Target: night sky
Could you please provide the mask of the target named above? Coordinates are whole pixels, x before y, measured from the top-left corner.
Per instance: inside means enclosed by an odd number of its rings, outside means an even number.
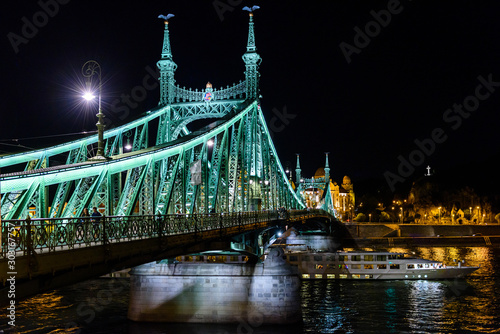
[[[424,174],[429,164],[435,173],[454,173],[464,178],[499,181],[493,161],[499,157],[500,65],[500,3],[493,1],[258,1],[252,2],[232,0],[202,1],[125,1],[114,2],[70,0],[46,1],[4,2],[0,21],[2,37],[2,105],[0,129],[0,153],[18,151],[10,139],[53,136],[95,129],[96,110],[83,106],[78,88],[82,83],[81,67],[88,60],[97,60],[102,67],[104,86],[103,98],[105,115],[115,127],[137,117],[158,104],[159,90],[154,88],[153,71],[160,57],[164,25],[157,15],[172,13],[176,16],[169,22],[173,59],[177,63],[176,80],[180,86],[202,89],[209,80],[216,88],[244,80],[244,64],[241,57],[245,51],[248,27],[248,13],[241,10],[243,6],[261,5],[255,15],[256,43],[261,58],[261,104],[270,128],[274,131],[274,143],[283,164],[295,169],[295,153],[301,153],[302,175],[311,177],[317,168],[324,166],[324,152],[330,152],[331,175],[339,183],[348,174],[355,184],[372,179],[384,180],[388,172],[399,175],[400,156],[418,166],[402,179],[411,180]],[[53,143],[65,141],[68,137],[59,137],[19,141],[23,146],[39,148],[49,141]],[[121,98],[146,84],[150,89],[127,105]],[[415,141],[427,144],[427,154],[421,152]],[[44,15],[43,3],[51,4]],[[36,31],[27,27],[34,22]]]

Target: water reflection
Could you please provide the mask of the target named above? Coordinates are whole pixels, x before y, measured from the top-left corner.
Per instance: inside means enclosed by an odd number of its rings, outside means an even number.
[[[454,259],[464,259],[467,265],[482,267],[466,279],[457,279],[437,281],[416,280],[388,281],[335,281],[321,282],[309,281],[303,282],[303,300],[307,300],[308,307],[303,307],[305,327],[312,332],[335,333],[461,333],[465,331],[485,333],[498,332],[500,308],[499,280],[500,250],[489,248],[478,248],[435,247],[431,248],[392,248],[387,251],[409,253],[415,256],[440,261],[452,265]],[[317,299],[317,291],[325,290],[330,298]],[[321,308],[312,309],[310,305],[321,304]]]
[[[68,324],[78,324],[71,333],[95,333],[179,333],[184,332],[204,334],[247,333],[261,334],[268,333],[419,333],[497,333],[500,326],[500,249],[481,247],[428,247],[413,248],[392,248],[387,250],[408,253],[412,253],[416,256],[453,264],[453,259],[464,259],[467,265],[477,265],[481,267],[465,279],[434,281],[412,281],[408,280],[394,281],[304,281],[301,287],[303,314],[303,324],[288,326],[253,326],[247,327],[243,324],[216,325],[194,324],[151,324],[130,322],[126,317],[128,306],[128,281],[117,280],[118,284],[110,284],[110,280],[92,280],[33,297],[19,304],[16,315],[16,333],[64,333]],[[104,297],[103,290],[112,294],[112,302],[104,304]],[[1,322],[0,329],[11,334],[9,326]],[[89,310],[93,311],[94,317],[90,319]],[[0,315],[5,320],[5,308]]]
[[[434,328],[442,326],[443,318],[443,310],[445,291],[443,283],[435,281],[405,281],[408,292],[408,312],[406,317],[408,321],[408,324],[414,333],[428,333]]]
[[[385,289],[384,300],[384,311],[386,315],[386,319],[385,323],[388,333],[397,333],[396,323],[396,319],[398,316],[398,310],[396,300],[396,289],[393,287],[389,287]]]

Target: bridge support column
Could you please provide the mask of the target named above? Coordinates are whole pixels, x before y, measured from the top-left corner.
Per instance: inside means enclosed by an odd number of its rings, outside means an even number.
[[[135,321],[168,322],[223,323],[247,323],[252,322],[282,324],[302,321],[300,296],[299,291],[300,283],[297,268],[289,265],[282,259],[282,249],[276,249],[271,251],[264,263],[252,264],[183,263],[173,264],[151,263],[134,268],[131,272],[131,291],[128,318]]]

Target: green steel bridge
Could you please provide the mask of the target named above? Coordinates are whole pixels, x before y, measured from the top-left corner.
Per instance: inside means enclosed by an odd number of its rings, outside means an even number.
[[[259,102],[259,67],[261,60],[255,42],[253,12],[250,12],[247,46],[243,58],[246,67],[244,80],[230,87],[215,89],[210,83],[202,90],[182,88],[176,84],[175,73],[177,66],[172,56],[169,34],[169,21],[165,18],[162,54],[157,64],[159,69],[160,99],[158,106],[136,120],[93,136],[42,149],[0,157],[0,186],[2,219],[0,269],[4,286],[7,278],[9,257],[16,257],[16,274],[19,280],[26,279],[26,291],[35,292],[123,267],[136,265],[165,257],[222,246],[216,243],[227,237],[292,221],[316,217],[333,218],[333,206],[327,190],[323,210],[306,210],[301,197],[302,185],[294,189],[283,169],[272,141]],[[213,119],[212,123],[194,132],[188,131],[187,124],[202,119]],[[82,217],[84,208],[97,207],[104,216],[98,219]],[[124,153],[124,145],[127,138],[132,138],[132,150]],[[96,157],[89,157],[89,152],[96,143],[100,146]],[[280,207],[288,210],[286,220],[276,212]],[[65,159],[65,164],[50,164]],[[101,116],[97,125],[102,127]]]

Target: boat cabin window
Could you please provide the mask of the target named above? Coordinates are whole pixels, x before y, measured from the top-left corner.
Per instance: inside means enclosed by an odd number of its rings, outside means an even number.
[[[331,256],[326,256],[326,261],[332,262],[335,261],[335,256],[333,255],[329,255]]]
[[[323,269],[323,265],[319,264],[317,264],[315,265],[315,269],[319,270],[317,269]]]
[[[400,265],[398,264],[390,264],[390,269],[400,269]]]
[[[364,269],[373,269],[373,265],[371,264],[365,264],[364,267]]]
[[[302,256],[302,261],[309,261],[309,256]]]
[[[339,274],[339,278],[342,279],[346,279],[348,277],[347,274]]]
[[[361,265],[359,264],[352,264],[351,267],[351,269],[361,269]]]
[[[351,261],[361,261],[361,255],[351,255]]]
[[[335,269],[335,265],[333,264],[327,264],[327,269],[331,269],[331,270]]]
[[[364,257],[364,261],[373,261],[374,256],[372,255],[365,255]]]
[[[386,269],[387,268],[386,264],[377,264],[377,269]]]
[[[347,260],[347,256],[345,255],[339,255],[339,261],[346,261]]]
[[[390,260],[391,259],[404,259],[404,254],[392,254],[388,256]]]
[[[290,255],[289,257],[289,261],[294,262],[298,261],[298,257],[295,255]]]
[[[377,261],[385,261],[387,260],[387,256],[385,255],[377,255],[376,258]]]
[[[330,279],[334,279],[335,278],[335,274],[327,274],[327,278]]]
[[[322,261],[322,258],[324,258],[320,255],[315,255],[314,257],[314,261]]]
[[[415,265],[413,264],[407,264],[407,269],[415,269]]]

